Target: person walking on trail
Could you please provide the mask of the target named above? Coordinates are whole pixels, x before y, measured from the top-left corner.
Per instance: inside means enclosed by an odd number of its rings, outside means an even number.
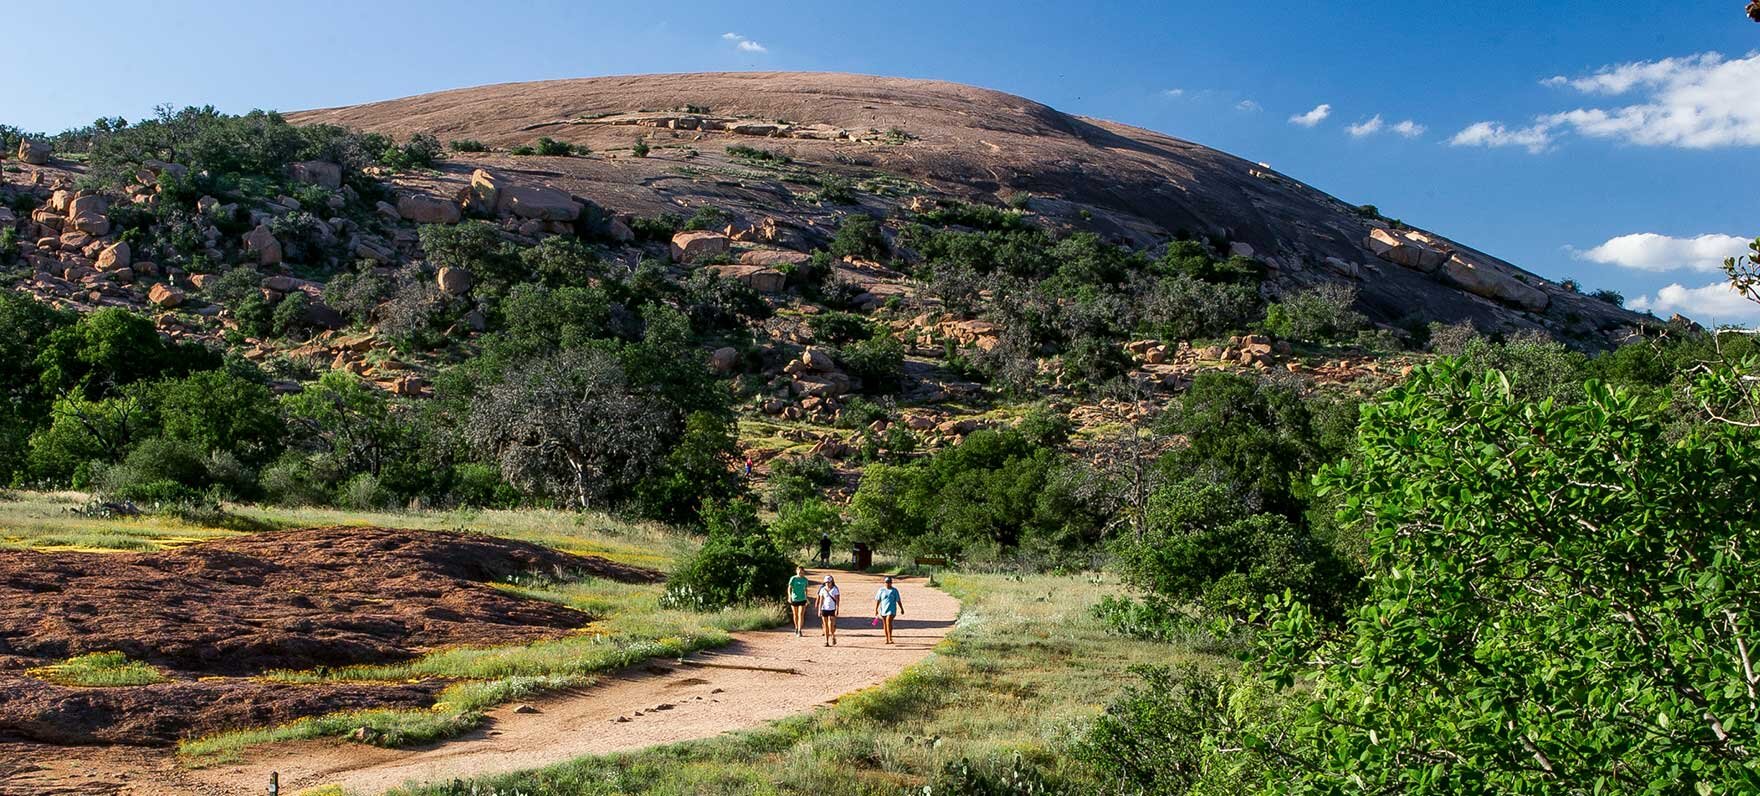
[[[830,565],[831,547],[831,539],[828,533],[823,531],[819,543],[818,557],[820,565],[828,567]]]
[[[824,646],[836,646],[837,617],[841,594],[832,575],[826,575],[817,595],[824,636]]]
[[[810,582],[803,567],[797,566],[795,575],[790,579],[787,588],[788,602],[790,606],[795,630],[798,637],[804,636],[803,629],[805,611],[808,600],[808,590]]]
[[[875,599],[875,616],[882,622],[885,644],[889,645],[893,644],[893,627],[894,617],[904,613],[902,597],[899,591],[893,584],[893,578],[887,575],[881,588],[877,591]]]

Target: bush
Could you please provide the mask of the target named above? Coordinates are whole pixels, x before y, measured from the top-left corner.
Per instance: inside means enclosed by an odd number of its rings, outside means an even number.
[[[650,146],[645,139],[639,139],[631,146],[631,152],[634,157],[641,158],[646,158],[651,150]]]
[[[97,481],[98,492],[108,498],[132,501],[140,503],[171,504],[194,502],[201,499],[206,489],[214,484],[206,454],[194,444],[178,440],[155,438],[141,443],[119,464],[104,469]]]
[[[541,156],[566,157],[590,154],[590,150],[584,147],[580,147],[545,136],[538,139],[532,149],[532,153]]]
[[[871,338],[875,333],[873,325],[864,317],[853,313],[838,311],[830,311],[810,316],[806,321],[816,343],[832,345],[839,345]]]
[[[836,473],[830,462],[822,457],[783,456],[771,461],[767,496],[770,507],[774,508],[819,498],[822,489],[837,482]]]
[[[1264,327],[1267,332],[1279,337],[1303,341],[1319,342],[1347,339],[1366,325],[1367,319],[1353,309],[1358,292],[1355,287],[1337,283],[1328,283],[1296,294],[1268,307]]]
[[[886,256],[887,247],[878,222],[873,217],[863,214],[857,213],[844,217],[829,247],[830,254],[835,257],[853,257],[871,260],[879,260]]]
[[[889,333],[852,343],[837,349],[837,357],[848,374],[862,381],[862,390],[872,393],[889,393],[897,390],[903,375],[904,346]]]
[[[457,152],[472,153],[483,153],[489,151],[489,147],[481,141],[474,139],[456,139],[449,142],[448,146],[452,150]]]
[[[1616,291],[1608,289],[1599,289],[1589,295],[1593,298],[1611,304],[1617,307],[1623,307],[1625,299],[1622,294]]]
[[[774,151],[761,149],[745,145],[729,145],[725,151],[733,158],[757,165],[767,165],[776,166],[787,165],[792,162],[792,158],[784,154]]]
[[[1187,664],[1178,668],[1160,666],[1140,667],[1132,670],[1141,680],[1097,718],[1073,751],[1119,793],[1185,795],[1261,793],[1260,785],[1277,779],[1285,765],[1267,741],[1277,738],[1297,712],[1271,696],[1263,685],[1241,682]]]
[[[739,605],[777,601],[795,566],[777,548],[757,516],[756,509],[743,499],[725,503],[708,503],[701,512],[709,536],[703,547],[668,578],[666,590],[661,599],[662,607],[704,611]]]
[[[815,497],[796,502],[784,504],[770,528],[771,537],[780,549],[786,551],[798,551],[817,542],[821,535],[827,533],[834,538],[842,538],[845,524],[842,515],[835,506],[820,498]]]
[[[682,229],[687,230],[714,230],[725,228],[732,219],[732,215],[724,209],[710,205],[704,205],[697,208],[690,217],[682,222]]]

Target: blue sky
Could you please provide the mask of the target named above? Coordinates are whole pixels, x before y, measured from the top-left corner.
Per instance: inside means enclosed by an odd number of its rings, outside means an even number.
[[[1016,93],[1071,112],[1141,125],[1261,161],[1342,198],[1448,235],[1552,277],[1615,290],[1664,316],[1677,310],[1706,321],[1760,321],[1760,315],[1722,291],[1714,265],[1727,250],[1760,234],[1760,72],[1760,26],[1745,20],[1740,2],[1354,3],[1068,2],[672,3],[252,2],[217,3],[92,1],[82,4],[78,31],[8,37],[0,72],[14,77],[0,98],[0,123],[52,131],[110,114],[139,119],[158,103],[211,104],[230,111],[330,106],[493,82],[648,72],[769,69],[842,71],[954,80]]]

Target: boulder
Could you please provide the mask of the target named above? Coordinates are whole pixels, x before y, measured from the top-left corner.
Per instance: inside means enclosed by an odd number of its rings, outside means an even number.
[[[1374,228],[1364,243],[1366,247],[1379,258],[1409,268],[1429,273],[1437,270],[1450,257],[1447,253],[1431,245],[1428,237],[1415,232],[1402,235],[1386,229]]]
[[[786,276],[779,271],[765,267],[753,265],[721,265],[707,268],[722,278],[737,281],[761,293],[775,293],[784,290],[786,286]]]
[[[822,349],[814,346],[809,346],[803,351],[800,361],[806,368],[812,371],[826,372],[837,370],[834,358],[828,353]]]
[[[24,163],[34,165],[42,165],[47,164],[52,156],[52,146],[47,142],[25,138],[20,141],[17,153],[18,159]]]
[[[66,215],[72,218],[84,215],[103,214],[108,210],[108,202],[103,196],[95,194],[85,194],[72,196],[67,202]]]
[[[607,224],[607,235],[613,240],[622,243],[629,243],[635,241],[635,235],[632,229],[621,219],[613,218]]]
[[[294,181],[330,189],[339,189],[342,184],[342,172],[340,164],[319,160],[295,162],[290,167],[290,176]]]
[[[723,374],[731,372],[737,364],[738,358],[738,351],[731,347],[723,347],[715,350],[711,355],[709,362],[711,369],[718,374]]]
[[[1228,251],[1229,256],[1236,257],[1255,258],[1255,248],[1246,242],[1231,242]]]
[[[451,266],[446,266],[439,269],[436,278],[437,284],[441,291],[452,296],[462,296],[469,292],[474,283],[473,275],[467,270]]]
[[[96,267],[101,271],[109,271],[127,268],[131,265],[131,250],[129,244],[124,240],[102,248],[96,260]]]
[[[281,245],[267,225],[260,224],[244,236],[243,242],[247,251],[256,254],[260,265],[275,265],[282,262],[283,253]]]
[[[1468,292],[1532,312],[1543,312],[1551,302],[1547,294],[1492,265],[1465,258],[1457,254],[1448,259],[1443,267],[1442,274],[1447,281]]]
[[[185,299],[185,293],[180,289],[161,284],[156,284],[149,290],[148,300],[157,307],[172,308],[181,305]]]
[[[808,263],[811,259],[810,255],[802,252],[768,249],[754,249],[742,253],[739,258],[740,263],[746,265],[754,265],[774,267],[784,265],[798,266]]]
[[[674,261],[684,263],[696,262],[714,257],[729,252],[729,239],[723,234],[707,231],[686,231],[675,234],[671,241],[671,253]]]
[[[526,186],[508,185],[500,187],[496,208],[498,214],[533,220],[573,222],[578,219],[583,209],[582,205],[565,192],[545,186]]]
[[[406,194],[398,198],[396,209],[401,218],[417,223],[426,224],[449,224],[458,223],[462,216],[459,206],[448,200],[421,194]]]
[[[464,197],[465,206],[472,212],[481,215],[495,215],[499,209],[500,188],[497,177],[487,170],[479,168],[472,173],[469,185],[465,190]]]

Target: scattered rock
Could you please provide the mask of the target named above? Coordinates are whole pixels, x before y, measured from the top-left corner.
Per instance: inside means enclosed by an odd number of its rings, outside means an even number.
[[[731,372],[737,364],[738,358],[738,350],[731,347],[723,347],[715,350],[711,355],[709,363],[712,370],[719,375]]]
[[[183,290],[163,284],[156,284],[149,290],[148,299],[153,305],[165,308],[173,308],[182,304],[185,300],[186,296]]]
[[[565,192],[546,186],[509,185],[500,187],[496,206],[498,214],[531,220],[573,222],[578,219],[583,209],[582,205]]]
[[[131,250],[129,244],[125,241],[120,241],[102,249],[96,259],[96,268],[101,271],[109,271],[127,268],[131,265]]]
[[[294,181],[330,189],[340,189],[342,182],[342,173],[340,164],[327,161],[313,160],[293,163],[290,168],[290,175]]]
[[[709,270],[723,278],[739,282],[761,293],[775,293],[783,291],[786,287],[786,276],[781,272],[771,268],[753,265],[723,265],[707,267]]]
[[[1409,231],[1402,235],[1386,229],[1374,228],[1364,243],[1377,257],[1402,266],[1428,273],[1436,271],[1449,257],[1447,253],[1431,245],[1428,237],[1414,231]]]
[[[438,287],[445,293],[452,296],[462,296],[469,292],[474,284],[474,277],[468,270],[451,266],[446,266],[439,269],[436,278]]]
[[[52,156],[52,146],[47,142],[27,138],[21,140],[17,152],[18,159],[24,163],[34,165],[43,165],[48,163]]]
[[[1543,312],[1550,303],[1549,295],[1490,265],[1465,258],[1457,253],[1449,258],[1443,267],[1443,275],[1448,281],[1466,291],[1532,312]]]
[[[243,241],[247,251],[257,254],[259,264],[266,266],[281,264],[283,255],[282,248],[280,243],[266,224],[260,224],[244,236]]]

